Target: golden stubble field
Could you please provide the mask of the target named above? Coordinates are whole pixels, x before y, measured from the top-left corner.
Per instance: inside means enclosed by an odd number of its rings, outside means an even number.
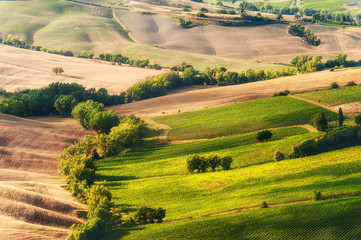
[[[73,83],[77,83],[85,86],[88,88],[106,88],[111,94],[117,94],[127,89],[139,80],[143,80],[146,76],[159,74],[162,71],[124,66],[112,65],[109,63],[97,60],[81,59],[21,49],[0,45],[0,87],[11,92],[22,89],[35,88],[40,88],[45,87],[54,82]],[[64,73],[60,76],[56,76],[52,71],[52,67],[63,67]]]

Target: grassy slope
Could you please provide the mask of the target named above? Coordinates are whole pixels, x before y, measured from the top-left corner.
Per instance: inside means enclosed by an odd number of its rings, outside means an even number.
[[[136,147],[121,155],[99,161],[97,173],[102,179],[112,180],[133,179],[148,177],[175,175],[180,175],[187,174],[185,163],[187,156],[193,154],[201,154],[215,153],[223,155],[228,154],[234,157],[233,168],[247,166],[264,162],[273,161],[273,155],[275,151],[279,149],[285,152],[289,152],[294,144],[304,139],[315,137],[320,135],[320,133],[309,133],[305,128],[291,127],[272,130],[273,136],[271,141],[267,143],[256,144],[256,132],[252,133],[208,140],[178,144],[166,145],[155,145]]]
[[[357,239],[361,233],[361,222],[359,216],[361,214],[360,197],[347,199],[336,199],[318,202],[307,203],[296,205],[262,209],[229,215],[203,218],[199,219],[168,223],[135,227],[121,230],[110,235],[107,239],[117,239],[122,235],[124,240],[135,239],[139,240],[146,239],[235,239],[345,239]]]
[[[154,119],[161,123],[169,125],[172,129],[169,133],[170,139],[188,139],[205,138],[229,135],[249,132],[267,128],[309,123],[310,119],[315,113],[322,112],[333,119],[336,119],[336,114],[319,107],[306,102],[286,97],[279,97],[246,102],[209,109],[167,116],[158,117]]]
[[[310,157],[263,164],[227,171],[221,171],[212,173],[194,174],[153,177],[132,180],[116,181],[109,181],[105,184],[112,190],[113,198],[118,206],[124,207],[125,211],[133,211],[140,206],[163,207],[167,209],[167,220],[194,217],[199,217],[209,214],[239,208],[258,207],[262,201],[272,204],[311,199],[315,190],[320,190],[326,196],[341,194],[352,194],[358,191],[361,183],[361,174],[360,170],[361,164],[361,146],[326,153]]]
[[[361,101],[361,86],[357,85],[358,86],[345,87],[337,89],[318,91],[308,92],[300,94],[297,94],[297,96],[317,102],[325,103],[332,106],[359,101]]]
[[[103,52],[120,53],[133,59],[148,58],[153,61],[164,66],[174,66],[184,61],[193,65],[197,68],[201,70],[208,66],[217,67],[224,66],[231,70],[235,70],[239,71],[251,68],[257,69],[278,68],[283,68],[279,65],[258,63],[257,62],[228,59],[224,58],[163,49],[136,43],[130,41],[126,33],[112,17],[112,13],[110,9],[70,2],[63,0],[34,0],[32,1],[0,1],[0,33],[5,37],[8,33],[12,33],[18,37],[24,38],[27,42],[43,46],[50,49],[58,49],[71,50],[78,54],[84,50],[98,54]]]

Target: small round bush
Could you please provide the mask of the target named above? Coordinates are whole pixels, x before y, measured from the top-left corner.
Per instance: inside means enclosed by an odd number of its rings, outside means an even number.
[[[339,88],[339,86],[336,82],[332,82],[330,86],[330,89],[335,89]]]
[[[314,199],[314,201],[318,201],[323,199],[322,195],[320,191],[316,192],[318,191],[314,191],[313,201]]]
[[[285,157],[283,153],[279,151],[276,151],[274,155],[274,159],[275,161],[279,161],[285,159]]]
[[[265,202],[262,202],[261,207],[262,208],[268,208],[268,206],[267,202],[263,201]]]

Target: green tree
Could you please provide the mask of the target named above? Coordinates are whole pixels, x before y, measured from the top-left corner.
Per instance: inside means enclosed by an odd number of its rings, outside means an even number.
[[[220,166],[221,160],[220,162],[220,158],[216,155],[210,155],[205,158],[206,162],[207,160],[208,166],[212,169],[213,173],[217,167]]]
[[[72,96],[70,95],[62,95],[58,97],[54,104],[54,106],[60,115],[67,116],[71,116],[71,113],[73,109],[77,104],[77,100]]]
[[[64,72],[64,71],[62,67],[53,67],[52,71],[57,75],[62,75],[60,74]]]
[[[231,167],[231,165],[233,161],[232,157],[227,155],[228,156],[221,157],[220,162],[220,164],[224,171],[225,170],[229,170]]]
[[[339,108],[338,121],[338,125],[341,126],[342,126],[344,121],[344,117],[343,112],[341,107]]]
[[[72,116],[86,129],[90,129],[90,121],[94,116],[96,113],[104,111],[104,105],[101,103],[94,102],[93,100],[87,100],[86,102],[78,103],[80,104],[76,105],[72,111]]]
[[[264,141],[268,141],[270,138],[271,140],[271,138],[273,134],[271,133],[272,132],[268,130],[264,130],[257,133],[257,140],[260,142]]]
[[[355,115],[354,121],[355,119],[355,123],[358,125],[361,125],[361,115],[357,115],[356,117]]]
[[[338,89],[339,87],[340,86],[336,83],[338,82],[332,82],[330,86],[330,89]]]
[[[187,159],[187,168],[188,172],[193,173],[196,169],[199,173],[200,171],[200,166],[202,161],[202,157],[198,156],[200,155],[194,154],[190,156]]]
[[[314,115],[311,121],[311,125],[315,127],[318,131],[326,131],[326,130],[328,126],[328,122],[324,113],[319,113]]]
[[[115,111],[100,111],[102,112],[97,112],[92,118],[89,123],[89,128],[93,130],[97,131],[97,133],[109,133],[111,129],[119,124],[120,122],[119,118]]]

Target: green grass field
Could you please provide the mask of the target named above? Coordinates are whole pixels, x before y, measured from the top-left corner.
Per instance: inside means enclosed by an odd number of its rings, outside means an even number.
[[[113,178],[107,178],[106,185],[111,189],[115,203],[127,212],[133,212],[141,206],[146,205],[152,207],[163,207],[168,210],[166,220],[201,217],[210,214],[234,209],[256,207],[264,201],[270,204],[283,203],[311,199],[315,190],[320,190],[324,196],[354,194],[360,190],[361,178],[361,147],[358,146],[317,155],[311,157],[273,162],[225,171],[212,172],[200,174],[183,174],[148,177],[137,179],[120,180],[121,176],[126,175],[127,169],[123,168],[124,174],[119,169],[119,174]],[[152,164],[153,169],[158,168],[158,172],[165,169],[164,165]],[[101,170],[97,173],[106,175],[107,171]],[[181,168],[186,168],[185,163]],[[113,165],[113,169],[118,168]]]
[[[361,220],[359,217],[361,213],[360,196],[346,199],[335,199],[317,202],[313,202],[287,206],[273,207],[266,209],[262,209],[221,216],[209,217],[198,219],[167,223],[153,225],[139,226],[126,228],[116,231],[109,235],[107,239],[118,239],[122,235],[124,240],[133,239],[141,240],[146,239],[230,239],[272,239],[276,240],[281,239],[358,239],[361,234]]]
[[[174,140],[187,139],[209,138],[250,132],[268,128],[294,125],[299,124],[305,124],[309,123],[313,115],[319,112],[323,112],[329,117],[334,120],[338,115],[322,108],[303,101],[287,97],[276,97],[271,98],[235,104],[204,110],[159,117],[155,118],[156,121],[168,125],[172,128],[169,133],[169,137]]]
[[[111,9],[107,8],[83,4],[62,0],[33,0],[31,1],[0,1],[0,35],[4,38],[10,33],[14,34],[16,37],[21,38],[34,45],[39,45],[54,50],[61,48],[64,50],[70,50],[77,54],[83,51],[92,52],[97,55],[101,53],[120,53],[132,59],[149,58],[153,64],[154,62],[166,67],[177,65],[184,61],[195,66],[198,70],[204,70],[207,66],[218,67],[223,66],[230,70],[237,71],[243,71],[249,69],[280,69],[284,66],[275,64],[260,63],[253,61],[230,59],[214,56],[210,56],[186,52],[176,51],[154,47],[143,44],[132,42],[127,33],[113,18]]]
[[[272,130],[273,136],[270,142],[257,144],[256,136],[255,132],[246,134],[201,141],[178,144],[164,145],[154,145],[135,147],[129,151],[121,155],[99,161],[98,166],[97,173],[101,179],[111,180],[135,179],[151,177],[187,174],[185,163],[188,155],[195,154],[207,154],[212,153],[222,155],[231,155],[234,159],[233,168],[243,167],[266,162],[273,161],[273,155],[275,151],[280,150],[286,153],[290,151],[293,146],[303,140],[313,138],[322,135],[321,133],[309,133],[307,129],[296,127],[289,127]]]
[[[361,85],[356,85],[358,86],[343,87],[343,88],[318,91],[306,92],[301,94],[297,94],[299,97],[321,103],[333,106],[348,103],[354,102],[361,101]]]

